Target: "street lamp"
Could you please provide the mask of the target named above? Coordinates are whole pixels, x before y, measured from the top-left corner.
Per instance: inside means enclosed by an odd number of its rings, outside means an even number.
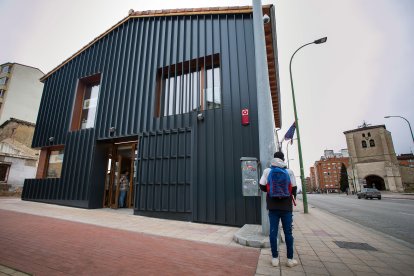
[[[408,124],[411,134],[413,142],[414,144],[414,137],[412,129],[410,124],[408,120],[405,118],[401,116],[385,116],[384,118],[398,117],[404,119]]]
[[[300,138],[299,124],[296,107],[296,103],[295,99],[293,81],[292,75],[292,71],[291,67],[293,58],[298,51],[304,47],[308,45],[325,43],[327,41],[327,37],[323,37],[323,38],[318,39],[310,43],[305,44],[298,48],[293,54],[290,60],[289,68],[290,72],[291,87],[292,93],[293,102],[295,119],[295,123],[297,132],[298,146],[300,169],[302,188],[303,193],[303,197],[304,213],[308,213],[308,208],[306,190],[306,185],[303,185],[305,182],[304,174],[303,163]]]

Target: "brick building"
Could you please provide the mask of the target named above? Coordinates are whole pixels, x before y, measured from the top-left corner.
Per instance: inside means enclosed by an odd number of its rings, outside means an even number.
[[[340,192],[340,186],[341,168],[343,163],[348,169],[349,159],[345,150],[342,150],[341,153],[335,153],[331,150],[327,150],[320,160],[315,162],[314,167],[311,167],[310,171],[311,173],[310,179],[314,182],[313,191],[330,192]]]

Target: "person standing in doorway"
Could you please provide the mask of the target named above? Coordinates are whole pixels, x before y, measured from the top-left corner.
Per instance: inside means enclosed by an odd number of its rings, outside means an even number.
[[[120,187],[119,204],[119,208],[123,208],[126,207],[125,203],[125,199],[128,191],[129,189],[129,173],[130,172],[126,171],[121,175],[120,182]]]
[[[277,245],[277,241],[279,222],[281,220],[286,242],[287,252],[287,266],[291,267],[295,266],[299,263],[293,258],[293,244],[294,240],[292,231],[293,215],[293,205],[297,190],[295,177],[292,170],[288,169],[284,161],[284,154],[281,152],[276,152],[273,159],[271,161],[271,166],[263,171],[259,184],[261,190],[266,193],[266,199],[270,225],[270,232],[269,237],[272,255],[272,265],[276,267],[279,266],[279,258]]]

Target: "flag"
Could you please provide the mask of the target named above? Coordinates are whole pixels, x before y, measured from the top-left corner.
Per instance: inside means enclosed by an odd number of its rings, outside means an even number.
[[[285,142],[286,141],[291,140],[291,144],[293,144],[293,138],[295,131],[296,127],[295,125],[295,121],[290,128],[289,128],[284,137]]]

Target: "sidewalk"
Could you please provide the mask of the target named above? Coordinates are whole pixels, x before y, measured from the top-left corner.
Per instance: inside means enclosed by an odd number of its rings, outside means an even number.
[[[130,275],[335,275],[414,275],[414,246],[363,227],[310,206],[308,214],[304,214],[301,200],[294,211],[295,258],[299,261],[299,265],[293,268],[286,268],[286,251],[284,243],[280,248],[281,267],[273,268],[270,263],[270,249],[256,249],[241,246],[233,242],[233,235],[239,228],[149,218],[132,215],[132,209],[110,210],[106,209],[88,210],[38,203],[22,201],[18,199],[0,198],[0,265],[37,275]],[[13,275],[8,268],[0,267],[0,275]],[[116,267],[116,263],[123,263],[122,269]],[[31,267],[29,261],[36,264],[35,268]],[[361,249],[349,249],[354,245]],[[82,244],[75,241],[81,238]],[[51,248],[56,251],[47,252]]]

